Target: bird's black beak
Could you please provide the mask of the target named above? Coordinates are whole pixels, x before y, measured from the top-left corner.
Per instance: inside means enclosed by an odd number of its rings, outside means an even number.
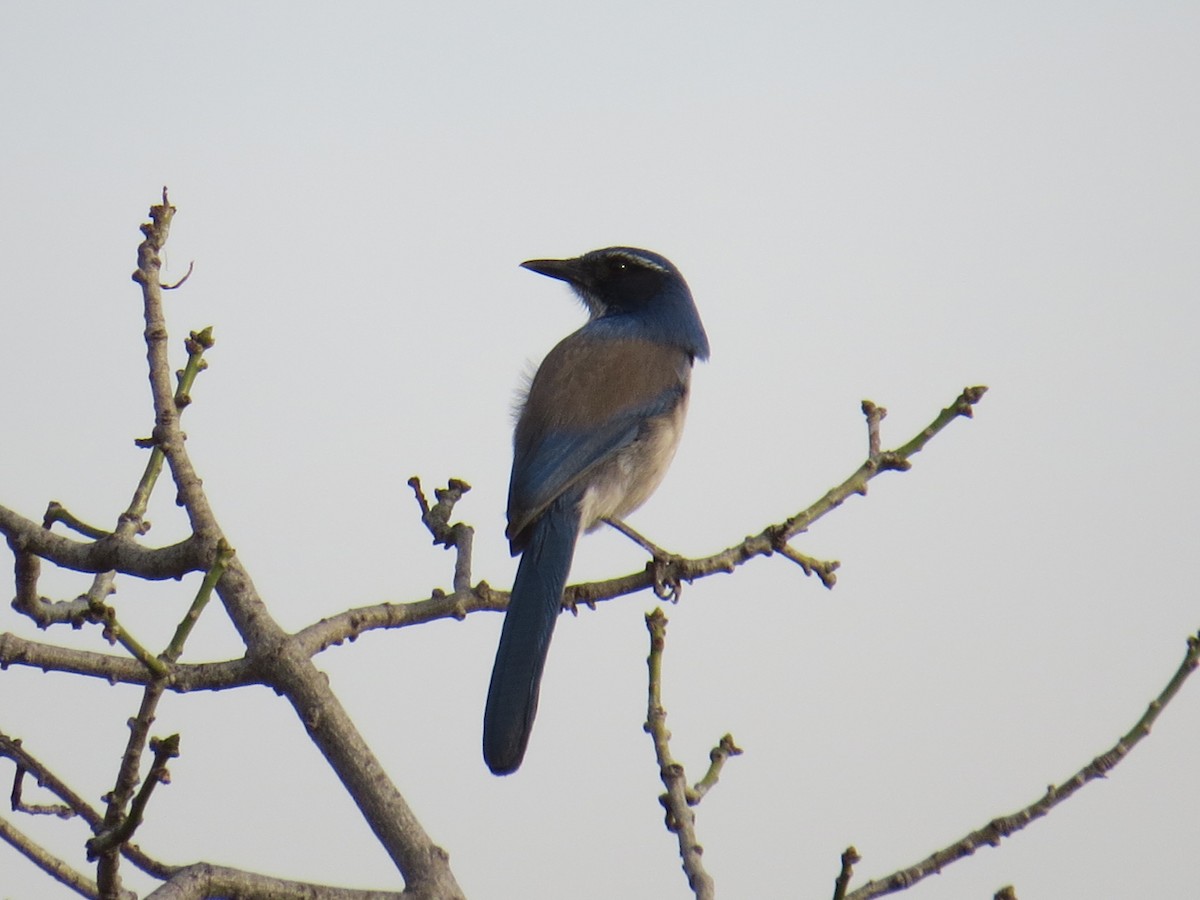
[[[532,271],[573,284],[580,284],[580,278],[579,261],[576,257],[571,259],[538,259],[521,262],[521,266]]]

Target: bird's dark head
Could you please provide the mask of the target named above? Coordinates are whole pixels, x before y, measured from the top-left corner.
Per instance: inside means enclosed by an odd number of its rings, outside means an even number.
[[[611,320],[611,326],[635,335],[678,345],[695,357],[707,359],[709,351],[708,342],[686,282],[676,267],[664,257],[651,251],[627,247],[609,247],[567,259],[539,259],[522,262],[522,267],[567,282],[587,307],[592,320]]]

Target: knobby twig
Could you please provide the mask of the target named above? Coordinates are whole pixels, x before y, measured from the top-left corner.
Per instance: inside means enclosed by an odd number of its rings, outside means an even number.
[[[445,489],[435,489],[435,505],[430,507],[417,475],[407,481],[421,510],[421,519],[433,537],[433,543],[449,549],[454,547],[457,551],[452,584],[455,592],[469,592],[471,588],[471,563],[474,529],[461,522],[450,525],[454,507],[464,494],[471,489],[469,484],[459,479],[450,479]]]
[[[704,778],[693,787],[687,787],[685,768],[671,756],[669,745],[670,733],[666,727],[666,712],[662,702],[662,666],[667,618],[658,606],[645,616],[650,639],[650,652],[648,658],[648,712],[644,729],[651,736],[660,773],[666,791],[659,799],[665,810],[665,825],[677,838],[682,865],[692,891],[699,900],[712,900],[715,896],[715,884],[701,862],[703,850],[698,841],[695,830],[695,815],[692,809],[717,782],[725,762],[732,756],[740,755],[743,751],[736,746],[731,735],[726,734],[710,754],[710,766]]]
[[[95,833],[103,829],[103,816],[59,778],[44,764],[25,750],[20,741],[0,732],[0,758],[12,759],[19,773],[23,771],[33,775],[38,785],[63,801],[63,805],[72,815],[80,817]],[[140,869],[155,877],[166,878],[178,868],[161,862],[148,856],[135,845],[127,843],[121,847],[122,855]]]
[[[166,768],[168,760],[179,756],[179,734],[174,734],[162,740],[150,740],[150,750],[155,756],[148,775],[137,794],[132,800],[128,814],[123,816],[117,827],[101,833],[88,842],[88,858],[95,858],[118,848],[129,841],[144,819],[145,811],[154,788],[160,783],[169,783],[169,775]]]
[[[138,714],[128,721],[130,733],[118,770],[115,786],[106,796],[106,811],[101,829],[87,843],[88,859],[97,861],[97,881],[103,898],[115,896],[121,889],[119,871],[121,847],[133,831],[129,824],[131,816],[126,810],[131,801],[139,779],[141,759],[164,687],[162,680],[155,680],[146,685]]]
[[[1089,782],[1106,777],[1150,731],[1153,725],[1166,706],[1178,693],[1184,683],[1200,664],[1200,633],[1188,637],[1184,659],[1160,694],[1152,701],[1136,724],[1109,749],[1082,768],[1063,784],[1049,786],[1042,797],[1015,813],[997,818],[945,848],[937,851],[915,865],[870,882],[846,895],[844,900],[866,900],[903,890],[930,876],[938,873],[948,865],[971,855],[979,848],[998,846],[1000,842],[1046,814]]]
[[[833,900],[844,900],[850,882],[853,876],[853,866],[860,862],[861,858],[855,847],[850,846],[841,854],[841,869],[835,881],[835,888]]]

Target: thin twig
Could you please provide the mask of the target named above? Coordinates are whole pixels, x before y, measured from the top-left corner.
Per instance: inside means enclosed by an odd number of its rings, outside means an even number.
[[[1155,721],[1200,663],[1200,633],[1188,637],[1184,659],[1166,686],[1150,704],[1137,723],[1108,750],[1082,768],[1060,786],[1050,785],[1042,797],[1015,813],[999,817],[914,865],[877,880],[871,881],[847,895],[846,900],[866,900],[903,890],[931,875],[938,873],[948,865],[971,855],[980,847],[997,846],[1003,840],[1046,814],[1089,782],[1106,777],[1150,731]]]
[[[167,284],[165,283],[161,285],[162,290],[174,290],[180,288],[190,277],[194,268],[194,260],[189,263],[187,272],[176,282],[172,284]]]
[[[645,537],[622,520],[614,518],[604,518],[603,522],[619,532],[648,552],[652,557],[665,559],[675,556]]]
[[[217,556],[201,583],[196,596],[177,628],[170,643],[160,656],[162,662],[168,665],[176,663],[182,654],[185,643],[199,617],[211,599],[215,587],[233,556],[234,550],[222,539],[219,543]]]
[[[9,845],[52,878],[83,896],[90,898],[100,898],[100,892],[96,883],[35,842],[1,816],[0,819],[0,839]],[[122,890],[117,896],[122,900],[136,900],[136,894]]]
[[[43,804],[29,803],[24,800],[23,794],[24,776],[29,771],[25,766],[18,762],[16,768],[13,784],[10,794],[10,806],[13,811],[21,812],[32,815],[51,815],[64,819],[71,818],[76,814],[67,804]]]
[[[835,888],[833,900],[844,900],[849,883],[853,876],[853,866],[862,860],[855,847],[850,846],[841,854],[841,868],[835,882]]]
[[[435,504],[430,506],[418,476],[411,476],[407,483],[413,491],[421,512],[421,519],[432,535],[434,544],[449,547],[454,545],[454,532],[449,523],[455,506],[472,487],[461,479],[450,479],[446,488],[435,489]]]
[[[709,791],[718,783],[720,775],[726,762],[731,758],[742,754],[743,750],[737,746],[731,734],[725,734],[710,752],[710,765],[704,776],[692,786],[689,796],[689,802],[693,805],[697,805]]]
[[[55,522],[60,522],[72,530],[86,537],[96,540],[107,537],[112,533],[86,523],[74,516],[59,501],[50,501],[43,517],[43,527],[50,529]]]
[[[811,576],[815,574],[826,588],[831,588],[835,586],[837,580],[836,571],[840,566],[840,562],[833,560],[819,560],[801,553],[789,544],[785,544],[779,551],[780,555],[798,564],[806,575]]]
[[[742,752],[734,743],[731,735],[726,735],[710,756],[712,763],[704,779],[693,789],[688,789],[684,767],[672,758],[669,746],[670,734],[666,726],[666,712],[662,702],[662,665],[667,619],[659,606],[645,616],[650,639],[650,651],[647,659],[648,673],[648,712],[644,729],[651,736],[660,773],[666,791],[659,799],[666,812],[665,823],[668,830],[676,835],[683,868],[692,891],[699,900],[711,900],[715,895],[715,883],[702,864],[703,849],[698,841],[695,830],[695,814],[692,809],[716,782],[721,768],[728,757]]]
[[[150,748],[154,758],[147,776],[131,803],[128,814],[122,817],[117,827],[98,835],[88,843],[89,858],[100,856],[128,842],[144,819],[145,811],[154,789],[161,783],[168,783],[167,762],[179,756],[179,735],[175,734],[163,739],[150,740]]]
[[[97,880],[103,897],[107,898],[120,889],[119,873],[121,838],[128,820],[126,809],[132,798],[139,779],[141,758],[164,686],[160,679],[146,684],[138,714],[129,720],[130,735],[121,760],[115,785],[106,797],[106,810],[102,828],[87,843],[88,858],[97,860]]]
[[[94,833],[103,829],[103,816],[65,783],[43,763],[27,751],[19,740],[0,733],[0,757],[10,758],[19,768],[33,775],[39,785],[63,801],[66,807],[85,821]],[[149,857],[135,845],[126,843],[121,849],[122,854],[140,869],[158,878],[166,878],[178,868]]]
[[[445,489],[435,489],[436,504],[430,507],[418,476],[411,476],[408,481],[421,511],[421,519],[433,537],[433,544],[456,549],[454,572],[452,582],[455,593],[470,591],[474,528],[461,522],[450,525],[450,520],[455,506],[472,487],[461,479],[450,479]]]

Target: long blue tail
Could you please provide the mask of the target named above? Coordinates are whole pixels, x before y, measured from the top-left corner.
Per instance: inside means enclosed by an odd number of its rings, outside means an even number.
[[[531,527],[530,539],[519,564],[502,630],[489,688],[484,718],[483,751],[485,762],[494,774],[501,775],[513,773],[521,764],[535,717],[543,668],[558,615],[579,529],[578,504],[561,497]]]

